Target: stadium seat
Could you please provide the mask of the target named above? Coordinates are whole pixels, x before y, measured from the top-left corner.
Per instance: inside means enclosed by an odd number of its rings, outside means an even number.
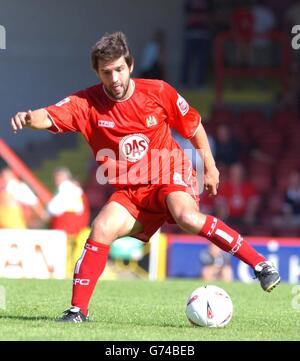
[[[211,118],[211,122],[213,122],[215,124],[233,124],[236,120],[236,116],[231,110],[224,108],[215,108],[212,113]]]
[[[295,124],[299,121],[297,114],[294,112],[286,110],[284,110],[275,113],[272,118],[272,123],[279,127],[281,129],[283,129],[287,127],[288,125]]]
[[[251,174],[250,179],[255,188],[259,194],[262,194],[267,193],[270,189],[272,185],[272,178],[270,174],[264,173],[266,174],[260,173],[253,173],[255,174]]]
[[[246,111],[242,111],[239,116],[239,119],[240,123],[247,127],[252,128],[255,124],[256,126],[263,123],[267,123],[266,119],[263,113],[264,112],[262,112],[258,110],[248,110]]]

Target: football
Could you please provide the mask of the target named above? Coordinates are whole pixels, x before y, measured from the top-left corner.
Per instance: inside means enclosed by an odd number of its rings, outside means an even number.
[[[219,287],[212,285],[207,285],[195,289],[188,298],[186,305],[186,316],[192,325],[206,327],[224,327],[230,322],[233,312],[233,306],[231,298],[226,291]]]

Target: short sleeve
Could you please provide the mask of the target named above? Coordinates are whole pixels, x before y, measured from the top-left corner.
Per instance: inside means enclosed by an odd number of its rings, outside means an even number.
[[[182,136],[187,139],[191,138],[195,135],[198,128],[201,122],[201,117],[199,113],[192,107],[188,103],[174,88],[165,82],[162,82],[161,97],[163,101],[163,106],[167,112],[167,121],[172,128],[176,129],[178,133]]]
[[[53,124],[48,130],[55,133],[62,132],[77,132],[81,131],[82,127],[86,121],[88,114],[88,104],[84,96],[84,92],[79,92],[69,96],[58,102],[57,104],[49,106],[45,108],[52,123]]]

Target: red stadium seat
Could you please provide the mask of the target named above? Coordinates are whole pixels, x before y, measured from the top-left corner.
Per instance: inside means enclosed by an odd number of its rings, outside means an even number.
[[[258,147],[258,149],[270,156],[277,157],[281,155],[283,151],[283,139],[280,133],[276,132],[272,133],[268,132],[264,135],[263,135],[257,139]]]
[[[235,122],[236,120],[236,116],[231,110],[223,108],[215,108],[212,113],[211,116],[211,121],[215,124],[231,124]]]
[[[270,197],[268,199],[266,207],[266,213],[269,215],[279,215],[282,213],[283,201],[283,196],[282,192],[277,192],[273,191],[270,193]]]
[[[266,121],[266,119],[264,115],[261,111],[257,110],[249,110],[247,111],[243,111],[240,113],[239,120],[244,126],[251,128],[254,126],[258,126],[259,124],[267,122]]]
[[[299,119],[296,113],[291,111],[285,110],[284,110],[274,114],[272,118],[272,123],[279,127],[279,128],[283,129],[292,124],[298,124],[296,123],[300,120]]]
[[[264,194],[268,192],[271,188],[272,184],[272,178],[270,174],[264,173],[266,174],[260,173],[255,173],[250,175],[250,179],[258,193],[260,194]]]

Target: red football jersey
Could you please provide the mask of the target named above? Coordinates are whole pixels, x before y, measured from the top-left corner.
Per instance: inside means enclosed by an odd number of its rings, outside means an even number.
[[[135,86],[134,92],[129,98],[119,101],[111,99],[106,93],[102,84],[99,84],[73,94],[54,105],[45,108],[54,124],[49,130],[55,132],[80,131],[92,149],[97,161],[102,166],[98,168],[97,175],[98,182],[103,184],[108,182],[119,187],[126,185],[143,184],[186,184],[190,181],[192,173],[191,163],[171,135],[171,128],[175,128],[184,138],[192,138],[196,132],[201,120],[199,113],[188,104],[184,98],[179,95],[175,89],[163,81],[157,80],[131,79]]]

